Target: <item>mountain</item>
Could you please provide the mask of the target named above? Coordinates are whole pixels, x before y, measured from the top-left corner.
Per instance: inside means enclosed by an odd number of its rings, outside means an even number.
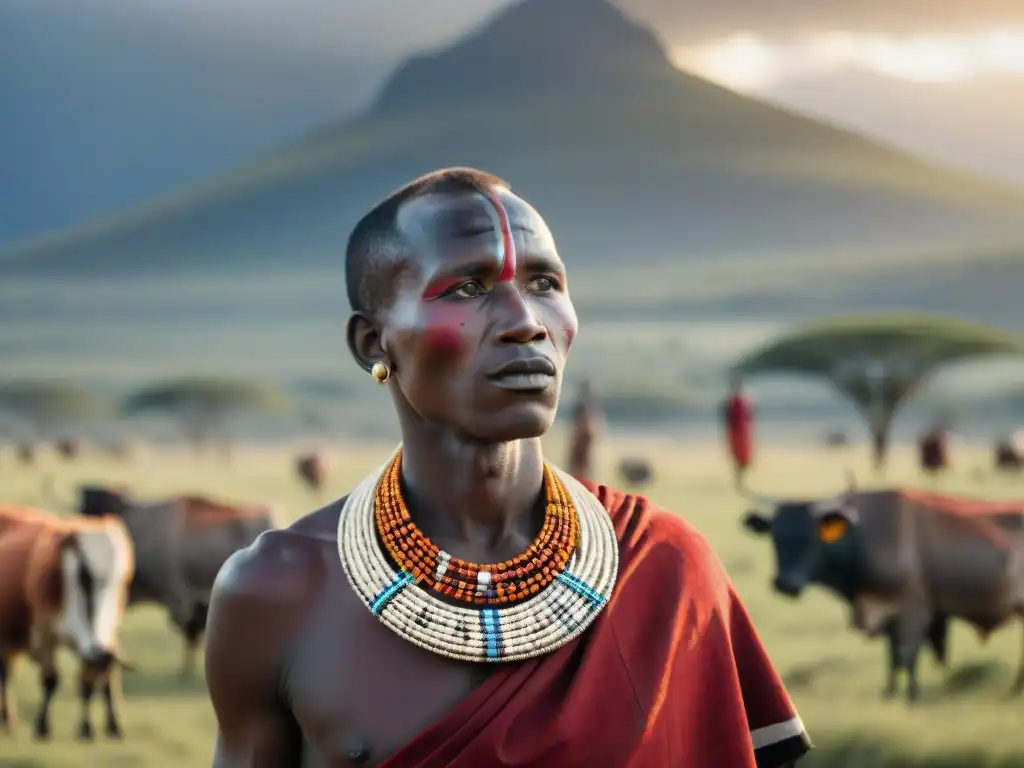
[[[202,7],[180,8],[107,0],[68,3],[63,0],[3,0],[0,4],[0,175],[0,246],[78,224],[92,217],[111,214],[148,198],[206,180],[301,138],[316,125],[364,110],[398,55],[348,47],[267,45],[267,32],[240,33],[237,20],[204,23]]]
[[[393,72],[368,112],[214,181],[55,237],[48,237],[0,252],[0,274],[84,276],[273,270],[335,270],[346,234],[360,213],[395,185],[432,168],[450,164],[476,165],[506,177],[547,215],[565,255],[584,254],[586,265],[615,264],[627,257],[653,264],[746,251],[770,251],[848,246],[923,245],[1020,231],[1022,193],[937,167],[851,133],[736,94],[674,69],[655,35],[603,0],[526,0],[503,11],[448,48],[409,59]]]

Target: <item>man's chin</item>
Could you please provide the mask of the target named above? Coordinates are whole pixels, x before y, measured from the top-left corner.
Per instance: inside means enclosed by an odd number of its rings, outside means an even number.
[[[480,430],[487,441],[500,442],[507,442],[541,437],[549,431],[555,420],[555,409],[545,404],[537,403],[522,403],[495,410],[481,419],[486,425],[485,429]]]

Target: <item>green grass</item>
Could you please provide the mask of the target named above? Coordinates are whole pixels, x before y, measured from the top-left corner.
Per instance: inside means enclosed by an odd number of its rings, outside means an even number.
[[[907,709],[901,701],[881,702],[884,646],[849,632],[844,607],[816,590],[794,604],[775,597],[767,587],[773,563],[767,544],[744,535],[737,522],[746,505],[732,492],[719,445],[619,441],[600,455],[601,475],[611,480],[617,458],[646,454],[661,473],[648,495],[693,522],[712,541],[733,578],[818,747],[806,762],[807,768],[892,768],[898,766],[965,768],[1024,767],[1024,741],[1020,737],[1024,700],[1007,698],[1021,642],[1020,628],[1001,629],[984,645],[965,627],[955,623],[951,643],[951,669],[943,671],[926,658],[922,663],[923,700],[916,709]],[[131,613],[123,630],[126,650],[141,668],[125,679],[124,742],[80,746],[73,738],[78,709],[71,684],[64,685],[55,703],[52,743],[34,744],[27,727],[39,700],[34,671],[24,659],[15,671],[15,700],[23,720],[14,738],[0,744],[0,767],[80,768],[84,759],[97,766],[209,766],[214,724],[202,682],[177,679],[183,646],[159,610],[138,608]],[[186,452],[144,453],[123,464],[89,456],[67,467],[46,456],[37,470],[18,470],[6,456],[0,457],[0,493],[5,501],[38,503],[41,476],[52,472],[60,497],[70,499],[75,483],[91,479],[127,482],[140,496],[198,490],[240,500],[280,501],[298,515],[318,502],[292,479],[286,448],[241,447],[229,467],[214,459],[197,459]],[[843,467],[852,466],[863,482],[869,475],[863,450],[825,452],[813,446],[777,445],[763,456],[751,483],[767,493],[832,493],[843,486]],[[344,493],[355,480],[385,457],[389,445],[365,443],[335,446],[328,497]],[[943,483],[952,490],[995,497],[1024,496],[1024,483],[978,479],[973,471],[988,455],[955,454],[960,471]],[[910,449],[899,448],[890,474],[895,482],[919,483]],[[564,447],[556,436],[549,441],[552,457],[561,457]],[[74,671],[69,658],[63,659],[68,681]]]

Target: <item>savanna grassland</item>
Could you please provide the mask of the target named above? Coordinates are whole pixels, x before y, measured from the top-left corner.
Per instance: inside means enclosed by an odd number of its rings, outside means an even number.
[[[954,623],[949,670],[941,670],[928,657],[921,663],[922,702],[910,711],[901,701],[881,702],[884,647],[850,633],[845,610],[832,598],[813,590],[795,603],[771,594],[772,557],[766,542],[749,538],[738,525],[746,504],[733,492],[718,444],[629,439],[604,448],[600,462],[601,478],[612,479],[617,458],[643,455],[655,462],[658,478],[648,492],[653,499],[688,519],[713,542],[745,601],[818,747],[801,766],[868,768],[903,766],[982,768],[1024,766],[1024,700],[1007,696],[1022,643],[1018,625],[999,631],[983,646],[973,632]],[[201,680],[179,680],[182,647],[160,610],[134,608],[124,627],[124,648],[140,669],[125,676],[123,714],[126,737],[123,743],[80,744],[73,738],[78,712],[70,657],[64,659],[65,683],[55,703],[53,742],[34,744],[29,728],[39,696],[33,668],[25,660],[15,669],[15,701],[22,721],[14,736],[0,741],[0,765],[9,768],[105,766],[209,766],[213,736],[213,719]],[[45,456],[36,469],[20,469],[8,455],[0,461],[0,499],[39,504],[43,477],[51,474],[59,503],[69,504],[78,481],[126,482],[141,497],[190,490],[238,500],[275,500],[299,515],[321,501],[297,483],[291,472],[291,448],[242,446],[229,463],[170,449],[139,454],[124,463],[88,456],[68,466]],[[844,467],[852,466],[864,483],[869,476],[862,448],[826,451],[812,445],[768,445],[751,483],[767,493],[828,494],[842,487]],[[331,455],[332,472],[323,501],[342,494],[364,473],[386,458],[389,443],[336,444]],[[1024,496],[1024,482],[979,477],[974,468],[988,465],[987,455],[962,448],[954,457],[959,471],[942,483],[946,488],[993,497]],[[921,484],[910,449],[900,447],[890,470],[890,481]],[[562,446],[557,436],[549,441],[554,456],[561,456]]]

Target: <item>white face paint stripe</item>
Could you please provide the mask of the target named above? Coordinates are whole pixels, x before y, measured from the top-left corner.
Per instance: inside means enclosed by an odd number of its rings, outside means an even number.
[[[507,281],[514,279],[515,275],[517,257],[514,240],[512,236],[510,222],[507,211],[495,189],[486,194],[480,194],[486,204],[488,214],[494,224],[498,240],[499,280]]]

